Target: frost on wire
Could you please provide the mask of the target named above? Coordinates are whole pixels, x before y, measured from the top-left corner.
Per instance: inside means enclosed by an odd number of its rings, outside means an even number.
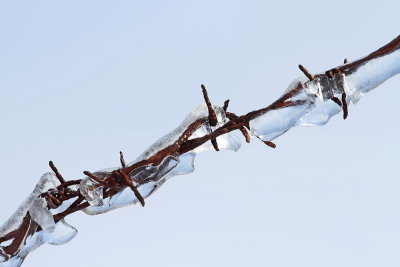
[[[311,75],[301,66],[301,70],[307,75],[294,80],[276,103],[296,103],[289,105],[280,105],[275,108],[267,108],[248,113],[238,119],[247,120],[245,126],[250,129],[252,135],[264,141],[271,141],[295,126],[321,126],[327,123],[331,117],[343,111],[347,117],[347,106],[351,103],[357,103],[364,94],[375,88],[389,78],[400,73],[400,36],[390,43],[366,57],[340,66],[321,74]],[[57,173],[45,173],[40,179],[33,191],[14,213],[0,228],[0,266],[20,266],[29,253],[43,244],[62,245],[75,237],[77,230],[66,222],[64,218],[58,218],[56,214],[62,214],[75,203],[79,203],[79,197],[88,202],[87,207],[80,209],[92,216],[141,202],[129,187],[119,188],[105,195],[108,186],[97,179],[108,177],[122,168],[111,168],[98,171],[82,179],[79,184],[72,184],[68,188],[76,191],[80,195],[64,201],[58,206],[47,201],[46,194],[57,191],[60,184]],[[228,149],[236,151],[241,147],[240,139],[229,130],[220,134],[215,138],[218,148],[209,140],[181,154],[167,155],[157,164],[152,163],[139,166],[128,173],[129,183],[143,199],[147,198],[171,177],[190,173],[194,171],[194,159],[198,153],[208,150]],[[188,136],[187,140],[194,140],[206,136],[227,126],[232,117],[227,116],[226,108],[202,104],[195,107],[178,127],[154,143],[134,161],[126,165],[128,168],[148,160],[164,150],[177,144],[178,139],[183,138],[189,127],[198,120],[202,123]],[[216,116],[217,122],[210,123],[210,106]],[[28,229],[26,233],[19,232],[23,225]]]

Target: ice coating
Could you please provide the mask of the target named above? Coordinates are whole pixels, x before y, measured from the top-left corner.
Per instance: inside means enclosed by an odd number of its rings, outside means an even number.
[[[306,89],[301,89],[297,94],[293,96],[290,100],[300,100],[305,102],[301,105],[290,106],[283,108],[272,110],[266,113],[261,115],[250,121],[250,127],[252,134],[258,136],[263,140],[272,140],[281,135],[287,131],[291,128],[297,125],[302,117],[311,109],[314,102],[314,97],[305,90]],[[293,83],[289,86],[288,91],[294,90],[300,86],[303,88],[302,79],[300,79]]]
[[[303,116],[312,109],[315,104],[315,92],[307,90],[305,86],[306,83],[304,78],[298,78],[291,83],[285,93],[295,90],[298,92],[289,99],[289,101],[304,101],[303,104],[290,106],[269,111],[253,119],[249,123],[252,135],[258,136],[263,140],[273,140],[287,131],[291,128],[299,124],[300,121]]]
[[[188,174],[194,171],[194,161],[197,154],[194,152],[188,152],[179,156],[179,161],[177,165],[168,173],[164,179],[168,179],[175,176],[180,175]]]
[[[59,183],[59,182],[54,174],[49,172],[42,175],[33,191],[27,198],[18,208],[14,213],[0,228],[0,237],[18,228],[22,222],[24,217],[30,208],[32,204],[38,197],[42,193],[47,191],[52,188],[55,188]]]
[[[190,124],[199,119],[208,117],[208,112],[206,104],[202,104],[197,106],[190,112],[179,126],[175,129],[169,133],[165,135],[153,144],[147,149],[133,162],[128,165],[131,165],[137,162],[148,158],[153,155],[157,152],[166,147],[174,143],[182,134],[187,128]],[[237,151],[240,147],[240,140],[237,144],[238,140],[237,137],[231,134],[227,137],[221,138],[221,148],[231,149]],[[228,121],[225,113],[221,107],[213,106],[213,108],[217,116],[218,126],[221,126]],[[190,139],[203,136],[208,133],[212,130],[206,121],[198,130],[196,130]],[[196,154],[202,151],[211,149],[212,146],[210,142],[207,142],[200,147],[196,148]],[[225,139],[230,137],[232,140],[232,144]]]
[[[53,244],[66,242],[73,238],[78,231],[63,220],[56,223],[54,222],[53,213],[48,209],[46,200],[40,197],[41,194],[55,188],[60,184],[54,173],[49,172],[42,175],[34,190],[22,204],[18,208],[10,218],[0,227],[0,237],[17,229],[21,224],[24,218],[28,213],[31,219],[30,223],[31,227],[35,224],[40,226],[41,230],[26,238],[25,242],[19,249],[17,254],[8,259],[0,246],[0,266],[16,267],[21,265],[28,254],[35,249],[45,243],[49,243]],[[12,242],[12,240],[8,240],[0,244],[3,247]]]
[[[365,94],[396,74],[400,73],[400,36],[389,44],[364,58],[335,68],[327,72],[297,79],[292,82],[285,93],[294,92],[284,100],[286,105],[278,105],[267,112],[252,117],[249,123],[252,134],[257,136],[264,140],[273,140],[295,126],[321,126],[325,124],[335,115],[341,111],[344,104],[355,103]],[[43,175],[32,193],[5,224],[0,227],[0,238],[18,228],[24,220],[24,227],[29,217],[29,229],[32,230],[19,248],[11,258],[5,252],[13,240],[5,238],[0,245],[0,266],[20,266],[28,253],[45,243],[60,245],[66,243],[76,235],[77,230],[62,220],[55,223],[53,215],[63,212],[75,201],[77,197],[66,200],[57,208],[49,210],[46,201],[41,194],[56,187],[60,183],[52,172]],[[135,169],[129,174],[133,184],[138,186],[139,193],[146,199],[170,178],[177,175],[186,174],[194,171],[194,159],[198,153],[208,150],[214,150],[214,146],[209,141],[182,155],[172,155],[167,157],[158,165],[151,164]],[[184,131],[196,120],[202,119],[203,123],[188,139],[202,137],[216,130],[229,121],[224,110],[220,107],[212,106],[217,116],[217,125],[211,127],[207,119],[208,115],[207,105],[198,105],[186,118],[179,127],[156,142],[139,157],[134,163],[148,158],[177,141]],[[124,206],[137,203],[138,200],[129,187],[120,191],[111,198],[103,199],[104,187],[90,178],[82,178],[79,188],[80,192],[91,205],[83,211],[91,215],[103,213]],[[219,149],[230,149],[236,151],[240,148],[240,141],[233,133],[226,133],[216,138]],[[112,168],[93,173],[96,177],[103,178],[110,175],[112,171],[119,168]],[[78,186],[73,185],[68,189],[77,190]],[[34,232],[40,225],[40,231]]]
[[[33,202],[29,209],[29,213],[32,219],[46,232],[50,232],[54,231],[55,227],[55,223],[54,221],[53,214],[48,210],[47,206],[47,202],[42,198],[36,198]]]
[[[290,100],[304,100],[304,104],[300,105],[287,107],[270,111],[257,117],[250,121],[250,126],[252,134],[258,136],[264,140],[273,140],[295,126],[321,126],[327,123],[331,117],[339,113],[343,109],[330,99],[333,97],[342,98],[342,92],[346,94],[346,103],[355,103],[366,93],[375,88],[391,77],[400,73],[400,48],[393,52],[367,61],[359,66],[347,76],[346,73],[332,73],[332,79],[325,74],[319,74],[315,75],[315,80],[310,81],[305,77],[301,77],[293,81],[285,92],[286,93],[296,89],[300,89]]]
[[[92,206],[102,206],[103,204],[103,186],[99,185],[99,184],[88,177],[86,177],[81,180],[80,186],[79,188],[81,193],[89,203]]]
[[[27,237],[26,241],[23,247],[19,250],[17,254],[13,256],[9,261],[3,262],[0,256],[0,267],[17,267],[21,265],[28,254],[37,248],[46,243],[54,245],[61,245],[66,243],[73,239],[77,235],[77,230],[62,219],[55,224],[53,229],[51,232],[43,230],[39,231],[35,233],[31,236]]]
[[[167,175],[179,164],[179,159],[169,156],[164,159],[159,165],[155,166],[151,165],[141,167],[131,173],[130,177],[133,183],[137,185],[140,180],[140,185],[137,189],[143,198],[147,198],[161,186],[165,182]],[[127,205],[135,204],[139,202],[135,195],[133,193],[130,188],[125,188],[115,196],[103,200],[103,205],[97,206],[91,206],[83,210],[86,214],[93,215],[101,214]]]
[[[375,88],[381,84],[388,79],[400,73],[400,49],[398,49],[393,52],[387,55],[383,56],[373,59],[358,67],[356,71],[346,77],[347,82],[349,86],[349,90],[348,93],[352,95],[352,100],[354,104],[366,93]]]
[[[190,173],[194,171],[194,160],[197,154],[209,150],[214,150],[210,140],[195,149],[181,155],[176,158],[171,156],[165,158],[163,162],[157,166],[152,165],[140,167],[132,172],[130,177],[135,185],[138,180],[146,181],[146,183],[139,185],[138,190],[145,199],[153,193],[171,177]],[[172,144],[179,138],[189,125],[199,119],[208,118],[208,111],[206,105],[197,105],[177,128],[154,143],[133,162],[128,165],[130,165],[150,157],[162,149]],[[103,199],[103,205],[93,205],[83,210],[86,214],[93,215],[101,214],[125,206],[138,203],[138,200],[130,189],[127,188],[110,198]],[[229,121],[224,111],[221,107],[213,106],[218,122],[216,126],[211,127],[207,120],[191,135],[190,139],[201,137],[208,134],[217,128]],[[236,151],[240,148],[241,144],[240,140],[234,133],[228,133],[216,138],[217,142],[220,149],[226,149]],[[107,169],[107,173],[104,170],[93,173],[97,176],[101,178],[115,169]],[[83,191],[85,198],[88,194],[87,190],[83,186]],[[82,191],[82,182],[81,184],[81,193]]]
[[[216,129],[222,126],[230,120],[226,116],[225,111],[221,107],[213,106],[213,108],[216,114],[218,122],[216,126],[210,126],[208,122],[204,123],[199,129],[197,129],[189,139],[193,139],[196,138],[201,137],[210,133]],[[226,149],[231,150],[236,152],[240,149],[241,145],[240,139],[236,135],[232,133],[228,133],[223,135],[216,138],[218,145],[219,149]],[[215,150],[210,140],[192,151],[197,154],[209,150]],[[203,105],[203,109],[205,109],[205,116],[208,116],[208,112],[206,107],[207,106]]]
[[[50,212],[54,215],[65,211],[77,198],[76,196],[75,198],[73,198],[63,201],[63,203],[58,207],[50,210]],[[78,190],[76,189],[78,188],[74,189],[74,190]]]
[[[308,110],[309,111],[304,114],[304,116],[300,118],[298,125],[305,126],[322,126],[326,124],[329,120],[330,118],[339,113],[342,109],[342,108],[332,101],[324,101],[319,98],[315,98],[313,107]]]

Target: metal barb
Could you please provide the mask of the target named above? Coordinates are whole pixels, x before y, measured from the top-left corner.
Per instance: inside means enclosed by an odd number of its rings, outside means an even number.
[[[123,153],[124,152],[120,151],[120,161],[122,168],[125,168],[126,166]]]
[[[205,101],[208,109],[209,115],[209,121],[211,126],[216,126],[218,122],[217,117],[210,101],[208,95],[208,93],[203,83],[201,86],[204,98]]]
[[[143,208],[145,205],[145,201],[143,197],[138,190],[136,186],[134,186],[131,180],[128,175],[127,175],[125,171],[118,171],[118,172],[121,176],[124,182],[134,193],[134,194],[141,204]]]
[[[343,119],[346,119],[348,116],[348,106],[346,100],[346,93],[342,93],[342,97],[343,111]]]
[[[311,81],[315,80],[314,76],[303,66],[301,64],[298,66],[301,71],[307,76],[310,81]]]
[[[46,199],[47,197],[49,201],[56,207],[60,206],[62,203],[61,201],[48,192],[46,192],[45,197]]]
[[[272,148],[276,148],[276,144],[274,144],[274,143],[270,141],[264,140],[260,137],[258,136],[256,136],[258,139],[268,146]]]
[[[211,139],[211,142],[213,146],[216,151],[220,151],[219,150],[218,144],[216,139]]]
[[[245,137],[246,142],[249,143],[250,143],[251,139],[249,134],[247,130],[246,129],[247,126],[248,130],[250,128],[248,124],[247,124],[245,128],[244,126],[243,126],[239,128],[239,129],[244,137]],[[226,117],[227,115],[228,119],[232,120],[238,117],[235,113],[227,112],[226,113]]]
[[[49,161],[49,165],[50,167],[53,171],[60,182],[62,184],[64,184],[66,181],[65,180],[59,172],[58,169],[57,169],[52,161]]]
[[[201,86],[203,94],[208,110],[209,115],[208,116],[210,126],[216,126],[218,123],[217,117],[215,112],[209,99],[207,90],[206,89],[203,83]],[[216,140],[215,138],[210,140],[213,146],[216,151],[219,151],[218,145]]]
[[[341,107],[342,107],[342,104],[340,100],[336,97],[332,97],[331,100]]]
[[[265,144],[270,147],[272,148],[276,148],[276,144],[272,143],[274,142],[268,141],[263,140],[264,144]]]
[[[332,70],[329,70],[324,73],[328,76],[328,77],[332,79],[334,76]]]
[[[92,179],[102,185],[107,186],[105,182],[106,181],[104,181],[100,178],[92,174],[91,172],[87,171],[83,171],[84,174]]]
[[[228,108],[230,100],[228,99],[224,102],[223,109],[225,112],[226,112]]]
[[[245,137],[245,141],[248,143],[250,143],[251,139],[249,134],[245,127],[240,127],[239,129],[244,137]]]
[[[79,196],[70,206],[70,208],[76,207],[76,206],[82,202],[85,198],[83,196]]]

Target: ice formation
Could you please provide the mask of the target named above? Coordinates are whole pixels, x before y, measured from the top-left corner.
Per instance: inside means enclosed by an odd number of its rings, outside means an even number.
[[[1,256],[0,259],[0,266],[5,267],[15,267],[21,265],[28,254],[37,248],[46,243],[53,245],[61,245],[66,243],[73,239],[77,233],[77,230],[63,220],[56,223],[51,231],[47,231],[43,230],[37,232],[32,235],[27,237],[24,246],[17,252],[19,253],[15,255],[7,261],[1,263]]]
[[[100,185],[95,181],[88,177],[84,177],[86,178],[83,178],[80,184],[80,191],[81,193],[89,203],[91,206],[100,207],[98,206],[103,206],[103,186]]]
[[[29,215],[32,220],[28,221],[30,230],[38,226],[42,229],[36,232],[31,236],[27,236],[24,244],[19,248],[18,253],[9,258],[4,251],[4,247],[8,246],[11,242],[8,240],[0,243],[0,266],[7,266],[11,267],[20,266],[28,254],[35,249],[45,243],[56,244],[64,244],[73,238],[78,231],[63,220],[61,220],[55,223],[53,216],[47,207],[47,203],[43,198],[39,197],[42,193],[55,188],[59,183],[59,182],[53,173],[47,173],[42,175],[33,191],[6,223],[3,224],[0,229],[0,237],[2,237],[18,228]]]
[[[138,190],[145,199],[153,193],[171,177],[190,173],[194,171],[194,160],[197,154],[201,152],[214,149],[210,141],[209,141],[193,150],[176,157],[170,156],[166,157],[163,162],[156,166],[150,165],[141,167],[132,172],[130,176],[133,182],[141,180],[146,182],[139,185]],[[197,105],[187,116],[184,120],[177,128],[154,143],[134,161],[127,165],[130,166],[140,161],[148,159],[159,151],[173,144],[193,122],[199,119],[207,118],[208,112],[206,105]],[[102,200],[104,203],[100,205],[91,204],[91,206],[82,210],[89,215],[95,215],[107,212],[114,209],[133,204],[137,204],[138,200],[128,187],[112,197]],[[224,111],[221,107],[213,106],[216,113],[218,122],[217,126],[211,127],[206,120],[193,134],[189,139],[191,139],[204,136],[229,121]],[[217,138],[217,141],[220,149],[227,149],[237,151],[241,145],[240,139],[234,133],[228,133]],[[114,168],[93,173],[101,177],[110,173]],[[83,188],[81,183],[81,191],[87,200],[92,202],[92,197],[88,195],[87,190]],[[89,192],[93,189],[88,189]]]
[[[252,134],[263,140],[271,141],[295,126],[321,126],[327,123],[331,117],[346,109],[348,104],[357,102],[363,95],[376,87],[392,76],[400,73],[400,35],[389,44],[362,59],[342,65],[327,72],[311,76],[298,78],[291,83],[280,100],[285,104],[272,109],[266,109],[257,113],[252,112],[248,122]],[[13,267],[21,265],[28,253],[45,243],[56,245],[64,244],[69,241],[77,234],[77,230],[62,219],[57,220],[55,215],[65,211],[78,197],[65,200],[62,204],[52,208],[42,194],[54,190],[61,184],[54,173],[46,173],[41,178],[33,191],[4,225],[0,227],[0,266],[8,266]],[[194,149],[182,154],[164,156],[159,164],[150,164],[139,167],[130,172],[128,178],[143,198],[147,198],[170,178],[177,175],[187,174],[194,171],[194,161],[197,154],[204,151],[215,149],[209,140]],[[224,109],[216,106],[211,106],[217,117],[217,126],[211,126],[208,120],[208,109],[206,105],[198,105],[177,128],[153,144],[128,166],[147,160],[165,148],[175,145],[179,146],[178,141],[192,123],[199,120],[203,123],[190,135],[189,140],[205,136],[224,126],[229,120]],[[81,180],[79,185],[70,185],[71,190],[78,190],[90,205],[83,210],[86,214],[93,215],[104,213],[117,208],[140,202],[130,188],[118,189],[109,197],[104,195],[106,190],[105,186],[89,177],[85,177]],[[237,151],[240,147],[240,141],[235,134],[229,132],[218,136],[216,140],[219,148]],[[24,224],[28,226],[24,240],[14,254],[7,253],[14,240],[6,237]],[[120,168],[111,168],[92,173],[99,178],[104,178]]]
[[[400,73],[400,50],[399,48],[392,53],[376,58],[370,60],[350,71],[348,75],[339,73],[333,74],[333,79],[324,74],[319,74],[315,75],[315,80],[311,81],[304,77],[299,78],[292,82],[286,91],[289,92],[298,88],[298,92],[289,100],[303,100],[304,104],[296,106],[291,106],[271,111],[257,117],[250,121],[250,127],[253,135],[258,136],[264,140],[272,140],[281,135],[293,127],[298,126],[321,126],[327,123],[331,117],[339,113],[342,109],[339,105],[329,99],[333,97],[340,98],[342,93],[346,94],[346,104],[357,103],[364,94],[375,88],[391,77]],[[347,65],[351,66],[352,62],[336,68],[338,69]]]
[[[41,202],[37,202],[36,200],[40,194],[45,192],[59,185],[59,181],[58,181],[53,173],[46,173],[42,175],[33,191],[28,197],[18,208],[14,213],[0,228],[0,237],[5,235],[17,229],[22,222],[24,218],[29,210],[36,211],[40,212],[42,208],[33,206],[36,204],[39,205],[43,204]],[[40,218],[40,215],[36,216]],[[33,215],[34,218],[36,215]]]

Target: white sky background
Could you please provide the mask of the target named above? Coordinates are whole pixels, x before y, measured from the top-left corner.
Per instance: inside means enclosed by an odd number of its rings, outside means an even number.
[[[231,99],[230,111],[240,114],[268,105],[280,95],[291,81],[302,74],[296,66],[300,63],[315,73],[341,64],[346,56],[350,60],[366,55],[399,35],[399,1],[371,3],[363,1],[305,2],[300,3],[256,1],[67,1],[5,1],[0,4],[0,109],[2,128],[0,132],[1,192],[0,223],[4,222],[31,191],[41,174],[50,170],[47,164],[52,159],[66,179],[83,178],[82,170],[92,171],[119,165],[119,150],[124,151],[127,161],[133,160],[154,141],[175,127],[196,104],[203,103],[200,84],[204,83],[214,104],[222,104],[225,99]],[[400,146],[398,121],[400,92],[400,77],[395,77],[365,96],[356,106],[350,105],[348,119],[343,122],[341,113],[322,128],[296,128],[276,140],[277,147],[274,151],[256,140],[242,146],[239,152],[207,152],[197,157],[195,173],[173,178],[146,202],[146,208],[132,206],[94,217],[79,213],[68,217],[67,221],[80,231],[74,240],[63,246],[45,245],[29,255],[23,266],[95,266],[272,266],[277,267],[400,266],[400,235],[398,153]]]

